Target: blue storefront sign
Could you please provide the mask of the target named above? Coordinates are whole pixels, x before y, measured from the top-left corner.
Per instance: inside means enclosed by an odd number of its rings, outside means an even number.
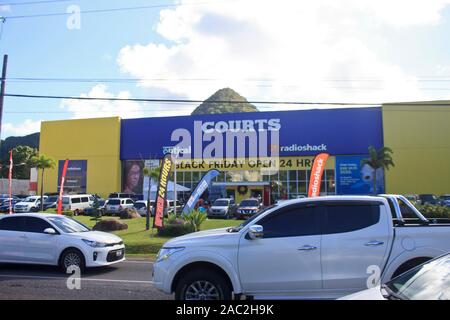
[[[374,180],[373,169],[367,165],[362,166],[360,162],[368,156],[337,156],[335,165],[336,183],[336,193],[340,195],[346,194],[349,195],[358,195],[373,194],[373,178]],[[377,187],[377,193],[384,193],[384,174],[382,169],[378,169],[376,173]]]
[[[245,144],[246,155],[250,154],[254,155],[251,148],[257,146],[258,156],[266,156],[260,150],[278,150],[280,156],[309,156],[324,152],[334,155],[344,154],[351,155],[366,154],[369,144],[378,148],[383,145],[382,134],[382,119],[381,108],[369,108],[323,109],[292,111],[202,115],[132,119],[126,119],[121,121],[121,160],[136,160],[161,158],[183,140],[184,146],[176,148],[178,153],[187,155],[191,158],[204,158],[201,153],[219,140],[219,144],[225,153],[227,146],[236,142],[226,140],[231,133],[238,137],[244,137],[237,144]],[[255,144],[245,137],[253,132],[258,138]],[[278,140],[274,139],[275,133],[278,134]],[[212,140],[208,135],[215,135]]]
[[[87,177],[87,160],[69,160],[64,186],[64,191],[68,193],[86,193]],[[62,172],[65,160],[59,160],[58,165],[58,190],[59,192]]]

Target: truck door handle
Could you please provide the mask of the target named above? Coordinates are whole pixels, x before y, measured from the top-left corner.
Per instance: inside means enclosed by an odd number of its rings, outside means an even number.
[[[310,251],[318,249],[316,248],[318,247],[307,245],[305,245],[303,246],[299,248],[298,247],[298,251]]]
[[[380,241],[370,241],[366,243],[365,242],[365,246],[379,246],[384,244],[384,242]]]

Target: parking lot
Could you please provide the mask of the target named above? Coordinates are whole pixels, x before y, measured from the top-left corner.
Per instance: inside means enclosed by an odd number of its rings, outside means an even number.
[[[21,299],[30,299],[51,300],[56,299],[109,300],[113,299],[122,300],[159,300],[172,299],[171,295],[166,295],[155,288],[152,282],[152,262],[141,260],[128,260],[109,267],[87,270],[81,277],[81,288],[70,290],[67,286],[68,276],[55,267],[16,265],[0,265],[0,299],[16,300]]]

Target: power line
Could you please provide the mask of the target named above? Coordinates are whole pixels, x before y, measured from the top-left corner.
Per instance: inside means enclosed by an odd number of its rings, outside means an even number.
[[[374,103],[368,103],[360,102],[356,103],[344,102],[315,102],[283,101],[243,101],[217,100],[211,101],[184,99],[161,99],[139,98],[117,98],[95,97],[85,97],[63,96],[39,95],[13,94],[5,94],[5,97],[23,98],[44,99],[56,99],[79,100],[115,101],[122,101],[145,102],[185,103],[201,103],[205,102],[212,103],[219,103],[248,104],[246,103],[255,104],[286,105],[337,105],[360,106],[364,105],[369,106],[377,106],[382,104],[378,102]]]
[[[192,3],[170,4],[152,5],[146,6],[124,7],[118,8],[102,9],[82,10],[78,13],[82,14],[105,13],[109,13],[118,12],[138,10],[148,9],[167,8],[185,6],[201,5],[214,4],[226,3],[240,1],[242,0],[228,0],[226,1],[202,2]],[[35,18],[46,17],[65,16],[74,14],[71,12],[58,12],[54,13],[47,13],[28,15],[22,15],[10,16],[4,17],[9,20],[14,19],[18,19]]]
[[[163,81],[193,81],[198,82],[211,81],[225,81],[231,79],[221,78],[169,78],[165,77],[145,78],[140,79],[132,78],[49,78],[17,77],[11,77],[5,80],[12,82],[120,82],[118,83],[127,82]],[[316,80],[327,82],[380,82],[384,79],[378,78],[329,78],[325,77]],[[450,77],[438,77],[434,78],[430,77],[417,78],[404,81],[411,82],[450,82]],[[237,81],[252,82],[273,82],[278,81],[281,79],[269,78],[244,78]],[[289,81],[295,81],[294,79]]]
[[[13,6],[30,5],[47,4],[52,3],[69,2],[73,2],[73,0],[45,0],[43,1],[35,1],[19,2],[1,3],[0,2],[0,6]]]

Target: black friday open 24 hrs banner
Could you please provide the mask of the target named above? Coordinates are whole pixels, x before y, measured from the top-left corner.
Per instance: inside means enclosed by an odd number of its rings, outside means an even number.
[[[155,204],[155,214],[153,226],[159,228],[163,227],[163,221],[164,213],[166,206],[167,192],[167,188],[170,176],[170,173],[172,169],[173,165],[171,154],[167,154],[163,159],[161,164],[161,168],[159,178]]]

